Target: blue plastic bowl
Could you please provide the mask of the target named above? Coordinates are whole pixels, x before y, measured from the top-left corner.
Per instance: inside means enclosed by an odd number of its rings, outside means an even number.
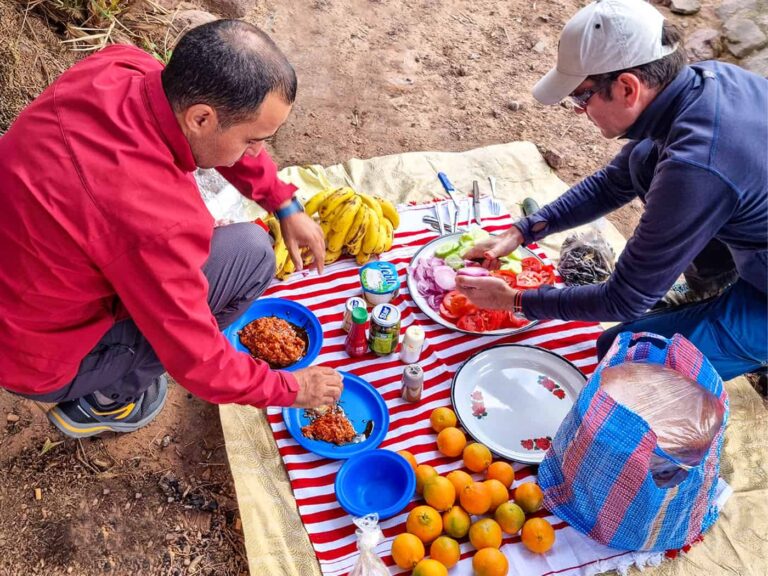
[[[308,343],[305,355],[297,362],[280,370],[292,371],[310,366],[319,354],[323,340],[322,328],[318,319],[308,308],[303,305],[293,301],[280,298],[262,298],[253,302],[243,315],[222,332],[237,350],[250,355],[249,351],[240,341],[238,332],[249,323],[261,317],[274,316],[285,320],[306,331]]]
[[[376,512],[381,520],[393,516],[403,510],[412,498],[416,485],[415,473],[409,462],[395,452],[383,449],[376,449],[363,452],[347,460],[338,472],[335,482],[335,490],[337,498],[342,508],[350,514],[359,517]]]

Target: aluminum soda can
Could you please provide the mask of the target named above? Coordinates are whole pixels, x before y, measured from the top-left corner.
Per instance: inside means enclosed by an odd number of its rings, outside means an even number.
[[[357,307],[365,308],[367,312],[367,303],[363,298],[355,296],[346,300],[342,324],[342,329],[347,333],[349,332],[352,322],[352,310]]]
[[[401,393],[401,398],[406,401],[411,402],[417,402],[421,400],[423,390],[424,374],[422,368],[417,364],[411,364],[405,367],[402,378]]]
[[[379,304],[373,308],[370,319],[369,344],[371,351],[378,355],[383,356],[391,354],[396,350],[399,342],[400,324],[400,313],[397,307],[390,304]]]

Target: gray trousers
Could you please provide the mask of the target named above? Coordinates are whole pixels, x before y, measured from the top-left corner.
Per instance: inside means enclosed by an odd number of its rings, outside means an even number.
[[[275,263],[271,239],[263,229],[251,223],[240,223],[216,228],[213,235],[210,255],[202,269],[209,282],[208,304],[222,330],[245,312],[249,305],[265,291],[274,275]],[[97,391],[119,403],[128,403],[137,399],[165,370],[150,344],[130,318],[115,324],[82,361],[77,375],[68,385],[59,390],[41,395],[24,395],[29,398],[43,402],[60,402],[76,399]]]

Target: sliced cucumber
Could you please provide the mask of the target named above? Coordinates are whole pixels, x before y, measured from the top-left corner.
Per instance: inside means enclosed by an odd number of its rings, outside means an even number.
[[[455,252],[460,248],[460,243],[453,241],[449,241],[435,247],[434,255],[439,258],[445,258]]]
[[[516,274],[522,273],[522,263],[517,260],[511,260],[499,266],[501,270],[506,270],[511,271]]]
[[[463,268],[465,265],[463,258],[456,254],[449,254],[444,260],[446,265],[456,270]]]

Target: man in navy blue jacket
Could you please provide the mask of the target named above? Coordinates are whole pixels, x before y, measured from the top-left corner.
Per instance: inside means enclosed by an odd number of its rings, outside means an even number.
[[[557,200],[512,226],[507,232],[476,247],[468,258],[484,257],[487,266],[494,266],[498,258],[522,244],[593,220],[639,197],[645,206],[641,220],[618,261],[613,275],[603,284],[558,289],[546,286],[536,290],[516,291],[497,278],[459,277],[457,287],[480,307],[521,310],[527,317],[623,322],[603,334],[598,342],[598,356],[603,357],[618,331],[651,332],[669,337],[678,332],[688,338],[707,356],[724,379],[765,369],[768,357],[768,80],[728,64],[710,61],[688,66],[678,30],[664,22],[663,16],[644,0],[598,0],[579,11],[565,26],[560,39],[557,66],[535,85],[534,96],[544,104],[555,104],[569,95],[579,114],[585,114],[606,138],[626,138],[629,142],[607,166],[570,189]],[[685,271],[693,272],[703,264],[733,282],[718,297],[668,310],[648,312]]]

